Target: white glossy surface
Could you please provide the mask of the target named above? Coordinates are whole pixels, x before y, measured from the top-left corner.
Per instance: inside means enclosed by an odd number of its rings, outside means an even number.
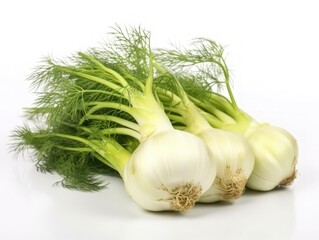
[[[24,239],[40,240],[73,239],[81,240],[120,239],[263,239],[281,240],[292,239],[318,239],[319,156],[318,151],[319,144],[318,73],[319,39],[317,33],[319,18],[315,1],[269,1],[261,3],[254,1],[172,1],[103,1],[93,0],[61,1],[30,1],[4,0],[0,2],[0,111],[1,115],[0,156],[0,238],[13,240]],[[120,179],[108,177],[109,188],[97,193],[83,193],[51,186],[60,177],[53,175],[46,175],[36,172],[29,158],[15,160],[8,152],[8,136],[15,126],[23,122],[22,109],[32,103],[33,96],[25,79],[42,55],[65,56],[77,50],[85,49],[103,40],[105,34],[114,23],[135,25],[139,24],[152,30],[154,46],[162,46],[170,42],[181,42],[200,36],[212,38],[227,46],[228,61],[233,72],[234,92],[240,106],[261,121],[266,121],[286,128],[298,139],[300,151],[298,167],[298,178],[293,186],[288,189],[262,193],[248,192],[234,204],[223,204],[199,205],[186,214],[162,213],[152,213],[141,210],[127,195]]]

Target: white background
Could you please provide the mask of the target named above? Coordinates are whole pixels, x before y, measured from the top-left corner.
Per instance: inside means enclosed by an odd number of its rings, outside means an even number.
[[[106,239],[268,239],[274,240],[299,239],[318,239],[319,158],[318,95],[319,42],[318,31],[319,15],[316,1],[301,0],[235,1],[176,0],[148,1],[57,0],[51,1],[37,0],[0,0],[0,132],[0,239],[9,240],[27,239],[38,240],[91,239],[95,240]],[[298,177],[294,185],[288,189],[262,193],[248,192],[234,204],[199,205],[185,214],[146,212],[139,208],[127,195],[120,179],[107,177],[108,188],[97,193],[84,193],[51,186],[60,176],[37,173],[29,157],[15,159],[8,151],[9,136],[14,127],[23,123],[22,111],[24,107],[30,106],[34,97],[25,79],[43,56],[50,54],[56,57],[62,57],[98,44],[105,39],[106,34],[115,23],[135,26],[140,25],[152,31],[153,47],[168,47],[169,42],[182,43],[196,37],[205,37],[213,39],[226,46],[227,60],[232,72],[234,92],[239,105],[261,122],[265,121],[286,128],[297,138],[300,150],[298,168]]]

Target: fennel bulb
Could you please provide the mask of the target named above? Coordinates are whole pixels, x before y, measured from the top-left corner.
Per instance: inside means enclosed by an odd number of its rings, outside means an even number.
[[[296,176],[296,167],[298,156],[298,147],[295,138],[287,131],[281,128],[267,124],[259,124],[256,126],[251,126],[255,130],[249,129],[246,131],[251,133],[247,137],[248,140],[256,159],[255,165],[252,173],[248,180],[247,185],[249,188],[262,191],[267,191],[279,186],[288,186],[293,182]]]
[[[133,153],[124,170],[123,177],[126,189],[133,199],[136,202],[145,209],[154,211],[171,210],[183,212],[193,207],[203,193],[211,186],[216,174],[216,164],[211,159],[210,153],[203,141],[189,133],[173,129],[166,131],[157,133],[147,139],[147,141],[142,142]]]
[[[194,134],[204,141],[211,152],[213,161],[216,161],[217,169],[216,178],[211,186],[201,197],[199,201],[202,202],[231,201],[238,199],[242,195],[245,190],[245,186],[250,175],[252,173],[255,160],[254,156],[247,142],[243,137],[236,133],[234,133],[224,130],[211,127],[206,119],[201,115],[196,107],[192,102],[188,102],[185,109],[181,112],[185,120],[186,128],[185,130]]]
[[[213,158],[217,163],[217,171],[215,180],[211,186],[200,198],[199,202],[231,201],[238,199],[242,195],[245,190],[245,186],[253,170],[255,162],[254,156],[246,140],[241,136],[237,134],[223,130],[217,129],[209,129],[197,135],[203,140],[212,151]]]

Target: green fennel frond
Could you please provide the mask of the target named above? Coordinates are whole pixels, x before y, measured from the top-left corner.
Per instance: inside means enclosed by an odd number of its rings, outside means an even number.
[[[27,149],[29,153],[36,162],[35,163],[37,170],[46,173],[58,173],[63,179],[57,183],[55,183],[71,189],[76,189],[84,191],[96,191],[106,186],[99,177],[99,175],[118,175],[114,170],[103,163],[98,159],[94,150],[88,146],[79,142],[65,138],[58,137],[54,131],[39,129],[31,129],[26,126],[15,129],[13,133],[12,138],[11,150],[16,153],[24,153]],[[64,134],[77,135],[83,135],[83,133],[74,133],[78,131],[71,127],[66,126],[62,126],[61,129],[56,129],[55,131],[63,132]]]
[[[219,92],[225,85],[231,101],[235,109],[237,109],[237,105],[230,86],[230,73],[225,60],[224,51],[223,47],[212,40],[204,38],[197,38],[192,43],[190,48],[183,49],[176,47],[173,49],[158,49],[156,52],[159,62],[176,74],[182,79],[194,79],[194,84],[199,84],[200,88],[197,87],[198,91],[203,86],[202,92]],[[190,82],[185,85],[192,85]]]
[[[183,49],[176,47],[173,49],[158,49],[156,52],[161,63],[167,67],[175,72],[184,74],[188,74],[193,75],[200,79],[204,80],[220,87],[228,81],[229,81],[229,74],[227,65],[225,64],[224,55],[224,50],[222,46],[211,40],[203,38],[198,38],[193,41],[190,49]]]

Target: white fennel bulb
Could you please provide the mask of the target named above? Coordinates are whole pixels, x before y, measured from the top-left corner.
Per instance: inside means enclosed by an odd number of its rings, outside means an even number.
[[[217,164],[217,172],[215,180],[211,186],[201,197],[199,201],[202,202],[231,201],[238,199],[245,190],[245,186],[250,175],[253,169],[255,160],[247,141],[240,135],[223,130],[210,128],[197,135],[205,142],[212,153],[213,157]]]
[[[232,201],[240,197],[245,190],[246,183],[253,169],[254,163],[254,156],[245,138],[239,134],[211,127],[209,123],[200,113],[198,108],[184,96],[183,100],[185,104],[180,104],[174,103],[174,107],[178,107],[178,112],[182,115],[184,123],[186,126],[185,130],[199,137],[206,145],[209,149],[212,156],[211,160],[216,162],[217,168],[216,178],[208,190],[203,193],[199,200],[201,202]]]
[[[173,129],[166,131],[158,132],[150,137],[145,141],[141,143],[133,153],[124,170],[123,177],[126,189],[135,202],[145,209],[152,211],[161,211],[166,210],[179,211],[183,212],[193,207],[203,193],[211,186],[216,174],[216,166],[215,162],[211,160],[210,152],[203,141],[197,137],[189,133]]]
[[[254,154],[256,161],[253,171],[247,183],[247,187],[255,190],[266,191],[271,190],[278,186],[286,186],[291,184],[294,180],[296,176],[296,167],[298,155],[298,148],[296,140],[290,133],[283,129],[269,124],[253,124],[247,131],[247,138]]]

